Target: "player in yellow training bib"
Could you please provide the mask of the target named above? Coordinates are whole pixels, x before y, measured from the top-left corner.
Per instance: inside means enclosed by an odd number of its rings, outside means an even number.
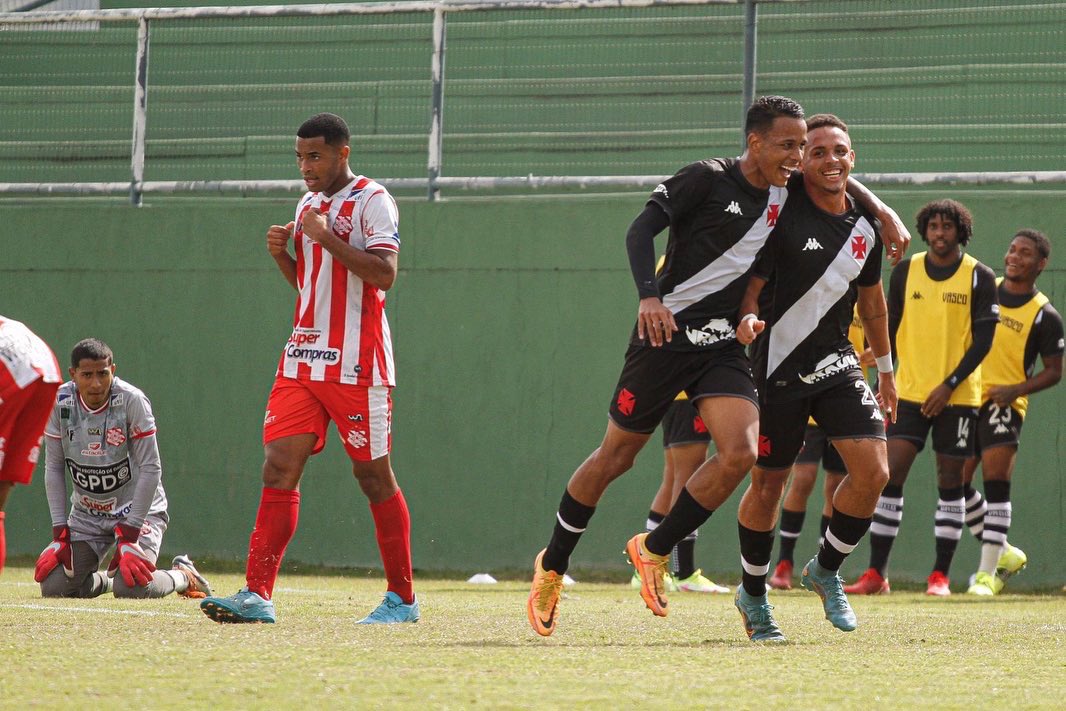
[[[844,588],[847,593],[874,594],[890,591],[886,574],[889,555],[900,525],[903,508],[903,487],[912,465],[931,430],[937,470],[938,503],[935,518],[936,556],[933,571],[927,582],[927,595],[949,596],[948,573],[964,524],[963,463],[973,454],[977,409],[981,402],[979,365],[991,348],[998,315],[993,271],[962,251],[973,235],[973,219],[967,208],[955,200],[940,200],[926,204],[917,215],[917,229],[930,248],[895,266],[890,277],[888,304],[890,333],[899,363],[898,385],[899,409],[897,420],[887,426],[890,479],[880,496],[870,530],[871,548],[870,567],[857,582]]]
[[[1035,281],[1048,263],[1051,243],[1043,233],[1023,228],[1014,235],[1005,257],[1004,277],[997,280],[1000,315],[991,351],[982,364],[982,401],[976,429],[976,456],[967,461],[963,472],[969,488],[979,462],[982,468],[986,503],[973,488],[968,489],[967,510],[976,513],[968,524],[982,542],[980,566],[967,593],[984,596],[998,595],[1007,579],[1026,565],[1027,559],[1023,551],[1007,543],[1012,514],[1010,488],[1023,420],[1026,414],[1029,395],[1057,384],[1061,378],[1064,346],[1063,319],[1036,286]],[[1037,354],[1041,357],[1043,369],[1034,375]]]

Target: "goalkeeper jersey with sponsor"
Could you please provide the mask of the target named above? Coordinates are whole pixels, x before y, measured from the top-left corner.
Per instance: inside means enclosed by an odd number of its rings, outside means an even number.
[[[8,388],[22,389],[39,379],[51,383],[57,383],[63,380],[57,360],[48,345],[21,322],[0,315],[0,398],[4,395]]]
[[[114,378],[108,401],[96,410],[89,409],[79,395],[73,382],[64,383],[57,392],[56,402],[45,430],[49,446],[61,446],[64,463],[72,484],[70,518],[96,524],[103,529],[128,520],[135,507],[139,479],[142,475],[155,480],[154,490],[140,492],[147,500],[132,522],[139,526],[144,514],[166,513],[167,501],[160,479],[161,469],[156,448],[150,448],[154,455],[141,462],[131,455],[130,449],[134,441],[148,439],[156,434],[156,425],[149,400],[141,390],[118,378]],[[50,501],[58,493],[48,490]]]
[[[289,378],[371,386],[395,386],[395,371],[390,330],[385,313],[385,292],[359,278],[316,242],[302,234],[303,217],[312,207],[319,210],[336,236],[359,250],[381,249],[399,252],[398,212],[394,200],[382,185],[358,175],[352,182],[329,197],[319,192],[307,192],[300,201],[296,210],[294,239],[298,291],[292,332],[281,356],[277,374]]]

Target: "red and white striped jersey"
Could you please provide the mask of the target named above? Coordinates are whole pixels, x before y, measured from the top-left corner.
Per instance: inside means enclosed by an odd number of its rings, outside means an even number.
[[[6,385],[13,384],[20,389],[39,379],[52,383],[63,382],[59,365],[54,355],[45,342],[21,322],[0,315],[0,367],[6,369],[6,373],[0,372],[0,392]]]
[[[296,213],[294,239],[296,257],[298,296],[295,309],[293,331],[283,351],[277,375],[302,380],[326,381],[371,386],[395,386],[395,373],[390,330],[384,310],[385,292],[359,278],[317,243],[303,235],[302,218],[309,209],[316,208],[325,216],[335,235],[360,250],[381,249],[399,252],[398,212],[394,199],[382,185],[358,175],[352,182],[328,198],[317,192],[308,192],[299,202]]]

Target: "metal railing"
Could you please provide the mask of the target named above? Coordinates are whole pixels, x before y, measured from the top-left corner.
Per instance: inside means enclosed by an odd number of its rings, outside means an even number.
[[[737,111],[741,121],[755,94],[758,5],[765,3],[805,2],[809,0],[487,0],[479,1],[447,0],[389,2],[177,8],[154,8],[0,13],[0,26],[51,23],[138,23],[134,77],[134,97],[129,182],[0,183],[0,194],[36,194],[129,195],[131,203],[139,206],[145,193],[207,192],[248,194],[284,190],[301,190],[304,184],[297,180],[144,181],[148,100],[151,23],[193,19],[376,15],[400,13],[432,13],[432,53],[428,60],[432,84],[427,151],[426,178],[382,178],[381,182],[394,188],[425,189],[428,200],[438,199],[442,188],[465,189],[576,187],[652,187],[666,176],[486,176],[446,177],[441,175],[444,136],[445,72],[447,49],[447,18],[450,13],[481,12],[488,10],[555,10],[642,8],[676,6],[744,5],[744,71]],[[860,179],[881,184],[906,184],[957,183],[980,184],[1003,183],[1021,184],[1066,182],[1066,171],[1036,171],[1030,172],[856,174]]]

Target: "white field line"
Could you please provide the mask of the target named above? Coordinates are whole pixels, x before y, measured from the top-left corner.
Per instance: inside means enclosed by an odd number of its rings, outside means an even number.
[[[32,603],[0,603],[0,607],[9,608],[71,612],[81,612],[139,616],[188,618],[192,615],[144,610],[120,610],[101,607],[78,607],[56,606]]]

